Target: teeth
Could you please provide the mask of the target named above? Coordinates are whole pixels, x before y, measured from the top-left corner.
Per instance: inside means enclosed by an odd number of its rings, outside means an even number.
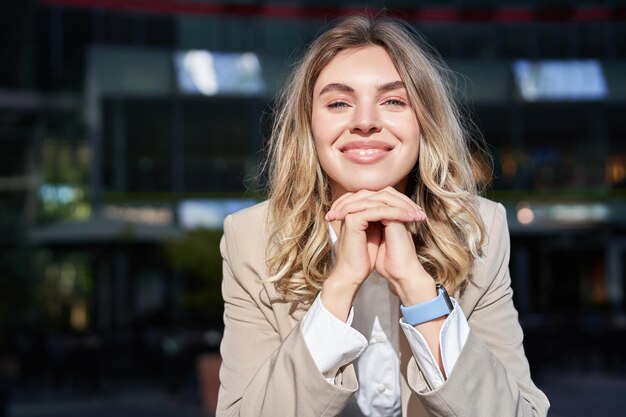
[[[379,153],[383,152],[383,150],[381,149],[351,149],[346,152],[357,154],[361,156],[370,156]]]

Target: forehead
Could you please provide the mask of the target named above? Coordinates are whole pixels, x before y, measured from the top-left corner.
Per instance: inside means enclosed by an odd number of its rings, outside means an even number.
[[[400,76],[387,51],[383,48],[379,46],[366,46],[368,47],[357,48],[344,50],[337,54],[322,70],[316,82],[315,91],[319,91],[328,83],[343,83],[352,86],[355,84],[381,84],[401,80]]]

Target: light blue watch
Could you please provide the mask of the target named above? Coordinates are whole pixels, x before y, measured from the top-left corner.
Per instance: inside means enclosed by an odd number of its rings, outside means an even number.
[[[407,307],[402,305],[400,306],[405,322],[414,326],[443,316],[449,314],[453,309],[453,305],[445,288],[440,284],[436,284],[438,295],[435,299]]]

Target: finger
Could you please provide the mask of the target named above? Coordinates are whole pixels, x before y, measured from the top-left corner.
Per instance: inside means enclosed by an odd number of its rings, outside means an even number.
[[[352,201],[356,199],[360,199],[372,194],[374,192],[367,190],[361,190],[356,193],[346,193],[341,196],[333,202],[326,216],[326,220],[330,221],[334,220],[334,216],[333,216],[335,212],[337,207],[342,205],[347,201]]]
[[[343,206],[352,202],[353,201],[364,198],[377,200],[383,202],[388,205],[400,207],[405,206],[407,210],[422,211],[420,206],[405,195],[392,187],[386,187],[385,189],[373,192],[365,190],[364,192],[355,193],[348,198],[343,199],[335,204],[333,208],[335,212],[342,210]]]
[[[330,217],[335,218],[338,216],[342,217],[351,212],[361,211],[363,207],[367,207],[367,203],[363,202],[378,195],[379,191],[361,190],[348,196],[345,195],[333,203],[330,212]],[[376,201],[384,202],[381,198],[373,199]]]
[[[346,215],[359,212],[384,205],[392,207],[394,206],[387,203],[381,199],[371,199],[359,199],[346,202],[342,204],[327,216],[333,220],[342,220]],[[410,215],[415,216],[416,212],[410,207],[398,207],[396,208],[404,208]]]
[[[414,215],[401,208],[384,205],[374,207],[355,213],[351,213],[345,216],[343,220],[348,228],[354,230],[365,231],[370,223],[375,222],[394,221],[406,223],[414,221]]]
[[[401,207],[404,206],[406,210],[417,213],[415,217],[415,221],[420,221],[425,220],[426,214],[424,210],[406,195],[398,191],[392,187],[387,187],[381,191],[361,190],[356,193],[347,193],[343,195],[334,202],[325,218],[329,221],[344,217],[348,213],[362,210],[365,207],[372,206],[361,203],[354,205],[354,203],[363,199],[370,199],[384,203],[388,205]]]
[[[420,221],[422,214],[411,207],[401,207],[393,206],[381,201],[377,201],[373,199],[362,200],[358,200],[347,203],[338,209],[328,215],[328,219],[341,221],[345,219],[347,215],[353,214],[369,210],[380,208],[392,208],[402,210],[406,213],[406,221]]]
[[[417,211],[425,213],[423,208],[405,194],[397,190],[393,187],[389,186],[382,190],[386,195],[389,195],[402,201],[411,206],[416,208]]]
[[[407,239],[413,241],[412,235],[408,227],[407,223],[399,221],[389,220],[383,220],[380,222],[384,228],[385,239],[389,238],[389,240],[402,239]]]
[[[418,221],[423,220],[426,216],[423,210],[415,203],[407,197],[393,189],[393,191],[387,189],[376,192],[372,192],[360,194],[355,194],[338,202],[334,206],[330,214],[329,218],[334,219],[343,219],[347,214],[356,212],[376,206],[378,204],[383,204],[394,207],[401,208],[414,215],[414,220]]]

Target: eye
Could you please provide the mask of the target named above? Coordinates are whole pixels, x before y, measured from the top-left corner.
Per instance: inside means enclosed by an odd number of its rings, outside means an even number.
[[[343,101],[335,101],[328,104],[327,107],[328,108],[332,110],[335,109],[341,109],[349,107],[348,103],[347,103]]]
[[[388,106],[394,108],[402,108],[406,106],[407,104],[406,102],[400,99],[396,98],[391,98],[386,100],[382,103],[386,106]]]

